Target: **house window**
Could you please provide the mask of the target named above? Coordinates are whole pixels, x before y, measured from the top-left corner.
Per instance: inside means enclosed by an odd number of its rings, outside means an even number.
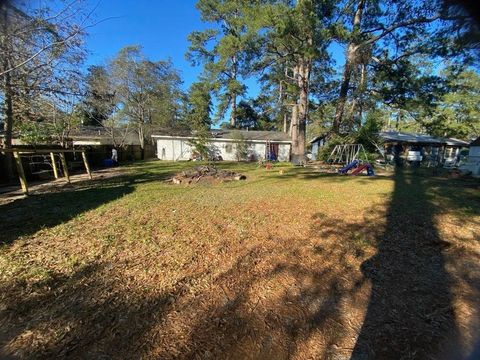
[[[232,144],[227,144],[226,143],[225,148],[226,153],[232,153],[233,149],[233,148]]]

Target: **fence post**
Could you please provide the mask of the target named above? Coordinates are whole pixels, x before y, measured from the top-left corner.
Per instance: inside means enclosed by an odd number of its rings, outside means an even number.
[[[53,151],[52,153],[51,151],[50,155],[52,163],[52,166],[54,174],[55,179],[58,179],[59,175],[58,177],[58,171],[54,155]]]
[[[70,179],[69,175],[66,161],[65,156],[66,155],[62,152],[59,153],[60,157],[65,177],[68,183],[70,183]]]
[[[15,151],[13,154],[17,168],[17,170],[19,177],[22,190],[24,194],[28,195],[28,189],[27,182],[25,176],[21,159],[19,152]]]
[[[82,156],[85,168],[90,179],[92,179],[92,176],[88,161],[85,151],[82,151]]]

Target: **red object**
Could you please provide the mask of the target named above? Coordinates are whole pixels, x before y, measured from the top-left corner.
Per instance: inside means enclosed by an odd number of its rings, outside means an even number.
[[[271,163],[267,163],[266,165],[266,169],[268,170],[272,169],[272,164]]]
[[[354,169],[350,174],[351,175],[357,175],[363,171],[364,170],[368,168],[369,164],[365,164],[361,165]]]

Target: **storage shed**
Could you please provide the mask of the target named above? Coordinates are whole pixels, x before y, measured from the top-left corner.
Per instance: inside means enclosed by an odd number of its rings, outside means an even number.
[[[290,161],[291,142],[287,133],[270,131],[225,130],[210,130],[211,137],[208,140],[208,146],[213,157],[224,160],[233,161],[237,160],[236,151],[237,144],[244,141],[247,146],[247,158],[251,160],[268,159],[266,160]],[[185,160],[190,160],[194,158],[194,148],[191,141],[195,139],[195,134],[191,133],[187,134],[166,134],[158,133],[151,135],[156,144],[157,157],[162,160],[178,161]]]
[[[320,148],[324,146],[326,141],[326,136],[325,134],[314,137],[311,141],[310,139],[311,149],[311,160],[317,160]]]

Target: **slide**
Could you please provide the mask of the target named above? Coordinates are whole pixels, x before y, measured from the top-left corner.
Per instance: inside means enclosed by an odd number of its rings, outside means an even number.
[[[375,174],[372,166],[368,163],[358,166],[356,169],[354,169],[350,175],[355,175],[353,176],[360,174],[362,171],[367,170],[367,176],[374,176]]]
[[[362,164],[352,171],[350,175],[357,175],[367,168],[370,165],[368,164]]]
[[[339,173],[345,174],[350,170],[358,166],[359,162],[358,160],[353,160],[353,161],[344,167],[340,169],[339,168]]]

